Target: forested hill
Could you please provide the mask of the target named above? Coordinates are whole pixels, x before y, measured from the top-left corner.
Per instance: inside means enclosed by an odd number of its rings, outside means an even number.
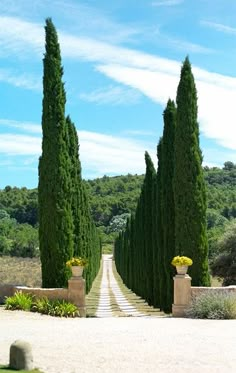
[[[113,217],[134,211],[140,191],[143,180],[143,175],[129,175],[110,177],[106,176],[92,180],[85,181],[89,193],[92,213],[97,226],[103,226],[107,227]],[[236,164],[226,161],[222,169],[216,167],[212,168],[205,167],[204,171],[208,194],[208,208],[213,215],[220,215],[228,219],[232,217],[236,218]],[[19,188],[7,186],[2,190],[0,190],[0,219],[8,216],[15,219],[19,223],[27,223],[33,226],[37,226],[37,189],[30,190],[26,188]]]

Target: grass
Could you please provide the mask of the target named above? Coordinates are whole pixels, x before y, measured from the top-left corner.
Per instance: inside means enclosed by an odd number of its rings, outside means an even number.
[[[9,284],[26,286],[33,287],[41,287],[41,266],[39,258],[20,258],[14,257],[4,256],[0,258],[0,284]]]
[[[23,373],[43,373],[43,372],[37,369],[29,370],[31,371],[19,370],[21,371],[17,370],[14,370],[9,368],[9,366],[5,365],[0,365],[0,373],[14,373],[18,372]]]
[[[101,260],[101,265],[98,273],[94,281],[89,293],[86,296],[86,311],[87,317],[95,317],[96,315],[97,310],[99,302],[100,292],[100,284],[101,286],[103,267],[102,262]]]

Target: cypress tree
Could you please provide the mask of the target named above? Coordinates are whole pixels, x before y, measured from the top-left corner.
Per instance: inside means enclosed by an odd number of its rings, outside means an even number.
[[[72,210],[74,226],[74,249],[73,256],[85,256],[85,252],[82,248],[83,246],[82,242],[83,240],[81,224],[82,224],[82,214],[81,209],[84,209],[84,205],[81,202],[82,185],[81,170],[81,164],[79,158],[79,146],[78,137],[75,125],[71,120],[67,115],[66,120],[69,136],[69,143],[68,145],[71,162],[71,181],[72,179],[71,188],[71,192]]]
[[[195,286],[204,286],[209,285],[208,260],[208,248],[206,230],[206,194],[202,166],[202,156],[199,144],[199,128],[197,120],[197,93],[189,59],[187,57],[182,65],[180,80],[177,91],[177,114],[176,125],[175,148],[174,196],[175,204],[175,225],[176,247],[176,254],[190,256],[193,260],[193,265],[189,271],[192,278],[192,284]]]
[[[157,231],[157,248],[158,246],[157,255],[157,266],[156,270],[158,274],[159,284],[159,306],[162,311],[166,301],[166,285],[165,281],[166,279],[164,267],[164,260],[165,255],[163,245],[163,218],[162,214],[163,206],[163,193],[162,182],[163,162],[162,158],[163,152],[163,138],[161,137],[158,144],[157,149],[158,165],[156,185],[157,189],[157,213],[156,217]]]
[[[154,224],[153,220],[154,202],[153,198],[154,196],[153,192],[155,183],[156,175],[156,171],[151,158],[147,151],[145,153],[146,171],[144,183],[144,214],[145,236],[145,258],[146,264],[145,268],[146,276],[146,284],[145,297],[149,304],[153,304],[153,269],[154,271],[153,264],[153,234]]]
[[[175,254],[175,214],[174,197],[173,186],[174,164],[174,144],[176,120],[176,110],[175,103],[169,99],[166,108],[163,113],[164,123],[162,146],[162,156],[160,161],[162,162],[161,184],[162,188],[162,217],[163,231],[162,229],[163,237],[163,259],[165,282],[165,288],[166,296],[164,297],[163,310],[166,312],[171,312],[173,300],[173,281],[174,271],[171,265],[171,261]]]
[[[68,151],[68,133],[65,118],[65,103],[66,99],[65,95],[64,86],[62,82],[63,70],[61,63],[60,49],[56,31],[51,19],[47,19],[45,28],[46,36],[46,51],[43,62],[44,67],[43,86],[43,101],[42,124],[43,137],[42,144],[42,155],[39,162],[39,184],[38,188],[39,208],[39,232],[40,254],[42,266],[42,283],[43,287],[61,287],[67,285],[67,273],[65,265],[66,261],[70,258],[73,252],[73,223],[71,207],[71,199],[70,195],[71,181],[70,169],[71,167]]]

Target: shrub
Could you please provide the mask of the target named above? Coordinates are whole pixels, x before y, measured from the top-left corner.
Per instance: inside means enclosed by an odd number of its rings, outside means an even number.
[[[32,295],[24,293],[23,294],[20,290],[19,292],[16,292],[13,296],[9,297],[7,297],[5,301],[6,309],[11,310],[21,310],[28,311],[30,310],[32,305],[33,299]]]
[[[76,306],[64,300],[50,300],[45,297],[43,298],[36,298],[29,294],[25,294],[21,292],[16,292],[14,296],[6,298],[5,305],[6,309],[11,310],[22,310],[27,311],[38,312],[42,314],[46,314],[51,316],[66,317],[76,317],[78,314],[78,310]]]
[[[46,314],[51,316],[66,317],[76,317],[78,313],[78,309],[75,305],[65,301],[66,300],[49,300],[46,298],[42,298],[40,299],[36,299],[36,300],[32,305],[32,306],[31,310],[34,312],[38,312],[42,314]]]
[[[236,319],[236,295],[231,293],[220,291],[213,291],[213,290],[201,294],[193,299],[192,303],[187,311],[187,317],[206,319]]]

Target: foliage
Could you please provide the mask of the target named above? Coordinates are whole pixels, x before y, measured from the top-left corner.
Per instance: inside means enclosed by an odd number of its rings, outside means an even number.
[[[57,33],[51,19],[47,19],[45,28],[46,40],[45,46],[46,50],[43,62],[44,71],[43,82],[43,95],[42,128],[43,135],[42,146],[42,154],[39,161],[39,183],[38,190],[39,212],[39,239],[40,255],[42,266],[42,281],[43,287],[62,287],[67,285],[68,276],[68,272],[65,267],[65,263],[73,254],[73,225],[70,190],[71,188],[71,179],[70,174],[71,164],[68,151],[68,135],[65,117],[65,106],[66,98],[63,81],[62,83],[63,69],[61,65],[60,47],[58,41]]]
[[[7,310],[21,310],[28,311],[31,309],[33,297],[29,294],[23,293],[20,291],[18,292],[16,292],[13,296],[9,297],[6,298],[5,302],[5,306]]]
[[[106,233],[118,232],[122,231],[125,227],[128,219],[130,217],[130,213],[125,213],[123,214],[114,216],[110,221],[108,226],[106,229]]]
[[[57,33],[51,19],[47,19],[45,28],[46,34],[46,51],[44,59],[43,100],[42,127],[43,131],[42,154],[39,163],[39,185],[38,189],[39,213],[39,230],[40,256],[42,264],[42,275],[43,287],[62,287],[67,285],[69,272],[64,264],[73,256],[87,257],[90,264],[85,272],[86,284],[86,291],[89,290],[100,266],[101,250],[100,240],[90,213],[89,201],[85,187],[81,177],[81,166],[78,153],[79,143],[76,127],[69,116],[65,117],[65,111],[66,95],[62,81],[63,71],[61,64],[60,47],[58,42]]]
[[[193,263],[192,259],[189,258],[185,256],[177,256],[172,259],[171,264],[174,266],[191,266]]]
[[[194,264],[190,271],[193,286],[206,286],[210,284],[210,279],[208,269],[208,249],[206,219],[206,192],[202,168],[202,156],[199,144],[199,128],[197,120],[197,93],[189,59],[187,57],[184,62],[181,71],[180,81],[178,86],[176,99],[177,105],[176,127],[175,138],[175,169],[173,182],[174,186],[175,214],[175,247],[176,253],[190,256],[193,260]]]
[[[73,318],[78,316],[78,310],[76,306],[75,305],[64,300],[49,300],[46,298],[39,298],[32,302],[31,311],[34,312],[38,312],[42,314],[46,314],[51,316],[64,317],[73,317]]]
[[[219,291],[215,291],[211,290],[213,291],[208,291],[201,294],[193,299],[192,303],[187,312],[188,316],[193,318],[212,319],[236,319],[236,295],[233,293]]]
[[[82,266],[84,267],[88,265],[88,260],[85,258],[80,257],[76,258],[73,257],[73,258],[67,261],[66,264],[67,267],[76,266]]]
[[[0,256],[4,255],[8,255],[22,257],[33,257],[38,255],[38,230],[30,225],[25,223],[26,224],[21,224],[17,223],[15,219],[7,218],[9,217],[5,217],[0,220]]]
[[[120,232],[118,238],[115,243],[115,258],[117,269],[126,285],[137,294],[147,299],[149,304],[154,304],[154,293],[153,284],[154,280],[153,261],[155,246],[155,242],[153,239],[153,216],[155,208],[154,198],[155,190],[156,171],[148,153],[145,152],[146,172],[140,196],[138,202],[135,214],[128,219],[126,225],[126,229],[122,232]]]
[[[76,306],[64,300],[50,300],[45,297],[43,298],[37,298],[30,294],[23,293],[20,291],[15,293],[12,297],[7,297],[5,301],[5,308],[8,310],[22,310],[27,311],[38,312],[42,314],[46,314],[51,316],[68,317],[76,317],[78,314],[78,310]]]
[[[236,285],[236,219],[234,219],[226,228],[225,232],[223,234],[219,239],[217,243],[218,249],[218,255],[213,259],[211,264],[212,274],[219,277],[223,278],[223,285],[225,286],[232,285]]]
[[[161,241],[162,249],[160,246],[159,251],[162,251],[162,255],[160,255],[160,265],[163,265],[164,272],[161,268],[163,278],[161,282],[166,285],[161,287],[160,292],[162,301],[160,307],[166,312],[171,312],[173,300],[173,270],[170,265],[170,261],[175,253],[175,208],[174,199],[173,180],[175,163],[174,165],[174,150],[176,119],[176,110],[175,103],[169,99],[166,108],[163,113],[164,123],[163,136],[162,140],[161,155],[160,160],[158,156],[158,175],[161,168],[161,179],[159,182],[161,189],[161,199],[160,208],[162,229],[161,230],[162,237]]]

